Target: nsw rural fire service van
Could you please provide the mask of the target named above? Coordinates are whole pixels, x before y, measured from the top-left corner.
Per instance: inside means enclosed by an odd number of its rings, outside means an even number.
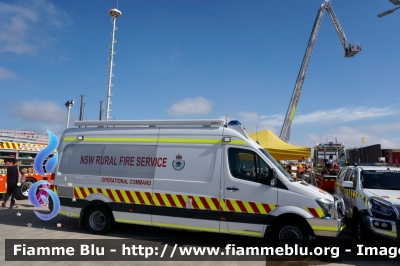
[[[110,230],[114,222],[203,231],[251,236],[261,238],[265,236],[268,229],[272,228],[275,239],[281,244],[294,239],[298,245],[303,245],[311,238],[317,236],[336,237],[345,226],[343,200],[307,183],[295,180],[258,144],[249,137],[239,121],[232,121],[226,126],[224,120],[173,120],[171,121],[77,121],[74,125],[83,127],[66,129],[60,140],[58,163],[54,171],[54,191],[58,194],[61,205],[60,214],[79,219],[80,226],[86,226],[91,232],[103,234]]]

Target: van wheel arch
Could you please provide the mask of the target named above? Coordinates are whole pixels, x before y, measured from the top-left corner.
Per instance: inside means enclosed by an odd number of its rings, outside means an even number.
[[[112,218],[113,222],[115,222],[115,218],[111,209],[109,205],[106,203],[102,201],[98,200],[96,200],[89,202],[81,211],[79,221],[79,227],[84,227],[86,226],[86,222],[85,218],[88,211],[95,207],[102,207],[108,210],[108,211]]]

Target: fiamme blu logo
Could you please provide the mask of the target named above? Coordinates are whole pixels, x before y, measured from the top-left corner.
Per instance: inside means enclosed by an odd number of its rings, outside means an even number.
[[[60,207],[60,202],[58,196],[51,190],[49,188],[50,183],[45,180],[40,181],[36,182],[29,188],[28,194],[28,198],[34,206],[40,208],[44,207],[38,202],[36,194],[38,190],[39,186],[48,193],[52,200],[53,204],[53,208],[50,214],[44,214],[34,211],[38,218],[46,221],[51,219],[55,217],[59,213]],[[59,141],[58,139],[51,131],[47,130],[49,137],[49,142],[47,146],[38,153],[34,160],[34,168],[37,173],[43,177],[47,176],[45,175],[43,167],[45,159],[58,147]],[[51,173],[54,169],[57,163],[58,159],[58,151],[46,162],[45,167],[47,173]],[[47,205],[49,201],[48,198],[41,194],[41,198]],[[41,186],[46,185],[48,186]]]

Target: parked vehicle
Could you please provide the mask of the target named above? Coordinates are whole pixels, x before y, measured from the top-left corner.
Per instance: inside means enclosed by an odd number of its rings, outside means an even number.
[[[165,121],[78,121],[74,123],[81,128],[69,128],[63,133],[59,147],[59,160],[54,172],[54,189],[58,194],[61,205],[60,214],[80,219],[79,224],[88,228],[93,233],[104,234],[110,230],[114,222],[232,234],[263,238],[269,228],[273,229],[275,239],[280,245],[291,244],[305,245],[310,237],[320,236],[335,237],[345,228],[344,205],[343,200],[302,181],[297,181],[289,174],[258,144],[249,137],[240,122],[236,121],[225,124],[224,120],[181,120]]]
[[[331,192],[334,190],[336,177],[337,177],[339,170],[347,164],[347,161],[344,143],[340,144],[330,142],[327,144],[318,144],[314,148],[314,160],[313,167],[314,165],[315,185],[324,190]]]
[[[378,164],[369,164],[365,163],[354,166],[349,166],[341,169],[335,184],[335,192],[344,199],[347,217],[351,219],[354,232],[360,240],[368,240],[373,235],[378,235],[389,238],[400,240],[400,169],[398,166]]]

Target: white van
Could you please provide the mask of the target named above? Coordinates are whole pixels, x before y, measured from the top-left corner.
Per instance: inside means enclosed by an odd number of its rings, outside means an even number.
[[[54,189],[58,194],[61,205],[60,214],[79,219],[80,226],[85,226],[94,233],[104,234],[110,230],[114,222],[203,231],[251,236],[261,238],[265,236],[268,229],[273,229],[275,239],[284,244],[291,240],[300,245],[305,245],[312,236],[336,237],[345,226],[343,200],[311,185],[293,178],[258,144],[249,137],[239,121],[232,121],[226,126],[224,120],[210,120],[132,121],[77,121],[74,125],[83,127],[67,129],[63,134],[58,148],[59,160],[54,172]]]

